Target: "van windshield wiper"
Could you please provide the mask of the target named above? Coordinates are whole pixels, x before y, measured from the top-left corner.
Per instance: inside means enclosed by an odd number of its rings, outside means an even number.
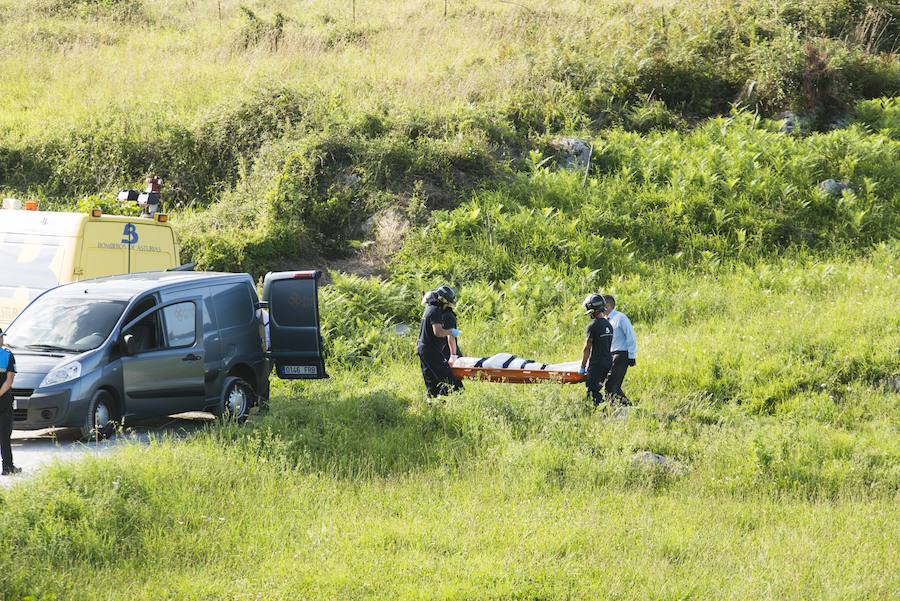
[[[31,345],[25,345],[23,348],[35,350],[60,351],[65,352],[77,352],[77,349],[75,349],[53,345],[45,344],[29,344]]]

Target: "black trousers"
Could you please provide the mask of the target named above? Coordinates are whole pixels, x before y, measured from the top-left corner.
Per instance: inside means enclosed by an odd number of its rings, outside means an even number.
[[[586,376],[585,383],[588,393],[595,406],[605,401],[601,388],[608,375],[610,368],[610,364],[591,364],[589,363]]]
[[[453,376],[448,363],[440,350],[433,351],[426,349],[418,350],[423,378],[427,391],[428,397],[435,398],[463,388],[462,383]]]
[[[13,409],[12,402],[8,401],[0,401],[0,458],[2,458],[2,468],[8,468],[14,466],[13,461],[11,443],[11,436],[13,428]]]
[[[629,366],[628,364],[629,360],[627,351],[617,351],[612,353],[613,362],[605,385],[605,389],[608,395],[618,397],[624,400],[628,400],[621,387],[625,376]]]

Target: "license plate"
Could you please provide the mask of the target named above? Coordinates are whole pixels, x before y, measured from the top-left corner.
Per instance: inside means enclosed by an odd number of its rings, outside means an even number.
[[[317,367],[304,365],[304,366],[291,365],[287,365],[283,367],[283,373],[286,375],[317,375]]]

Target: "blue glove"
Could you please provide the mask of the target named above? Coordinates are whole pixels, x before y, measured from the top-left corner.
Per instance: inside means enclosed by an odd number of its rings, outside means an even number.
[[[459,329],[453,328],[450,331],[450,333],[454,338],[459,337],[459,336],[461,332]]]
[[[579,369],[578,371],[579,375],[585,375],[586,373],[586,371],[584,367],[579,367]]]

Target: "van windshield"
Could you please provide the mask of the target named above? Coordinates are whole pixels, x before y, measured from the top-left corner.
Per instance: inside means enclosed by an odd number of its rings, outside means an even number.
[[[10,347],[53,351],[83,352],[97,348],[105,341],[124,311],[127,303],[123,301],[101,300],[90,300],[82,298],[65,298],[45,296],[38,299],[24,310],[6,332],[6,342]]]

